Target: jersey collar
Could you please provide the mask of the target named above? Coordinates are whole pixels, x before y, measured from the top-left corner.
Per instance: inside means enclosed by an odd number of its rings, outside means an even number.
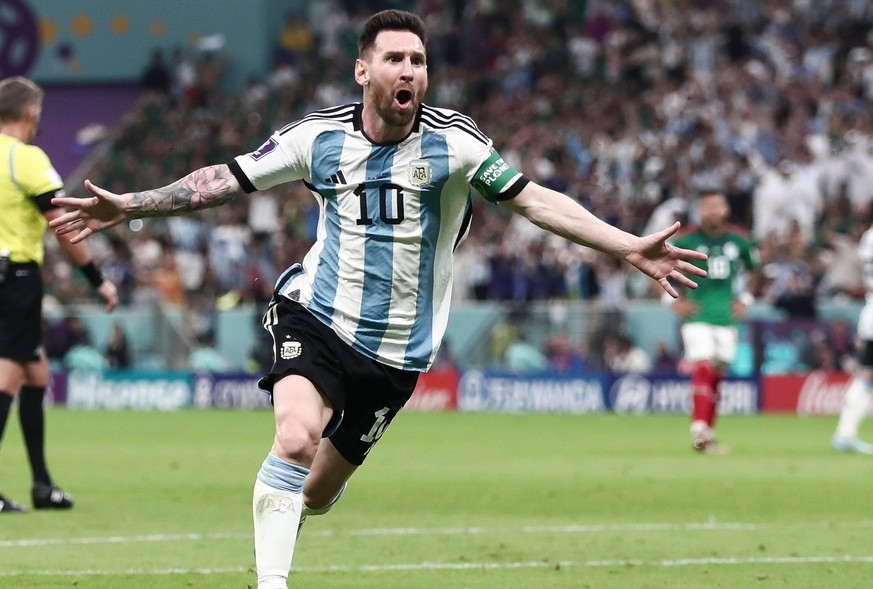
[[[413,124],[409,134],[397,141],[381,143],[374,140],[366,134],[363,128],[362,114],[363,108],[363,103],[356,103],[353,115],[353,129],[359,132],[371,143],[375,145],[395,145],[404,142],[412,135],[420,132],[420,124],[422,112],[424,105],[420,105],[416,113]]]

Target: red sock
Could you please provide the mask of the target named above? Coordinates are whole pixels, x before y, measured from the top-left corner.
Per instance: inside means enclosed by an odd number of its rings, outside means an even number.
[[[720,373],[710,361],[700,361],[695,366],[691,379],[693,395],[692,400],[692,421],[703,421],[711,428],[714,426],[718,399],[718,385],[721,379]]]

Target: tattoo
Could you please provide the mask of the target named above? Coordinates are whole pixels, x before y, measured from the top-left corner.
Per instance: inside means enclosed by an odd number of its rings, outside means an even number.
[[[152,217],[177,215],[201,209],[212,208],[226,203],[239,196],[240,192],[231,190],[230,181],[232,175],[226,164],[205,167],[197,170],[170,185],[157,189],[134,193],[132,199],[133,208],[138,212],[137,217]]]

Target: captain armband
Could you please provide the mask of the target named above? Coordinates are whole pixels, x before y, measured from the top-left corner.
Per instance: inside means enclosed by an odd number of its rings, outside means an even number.
[[[526,177],[507,163],[497,151],[492,151],[491,155],[483,163],[474,175],[470,184],[487,200],[493,203],[509,200],[517,196],[530,181]]]
[[[93,261],[90,261],[79,268],[88,281],[94,288],[98,288],[103,282],[105,278],[101,270],[97,267]]]

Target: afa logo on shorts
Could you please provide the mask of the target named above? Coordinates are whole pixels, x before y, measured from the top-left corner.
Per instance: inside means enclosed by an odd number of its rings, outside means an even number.
[[[296,358],[300,356],[302,352],[302,344],[297,341],[286,341],[281,344],[280,357],[285,360],[288,360]]]

